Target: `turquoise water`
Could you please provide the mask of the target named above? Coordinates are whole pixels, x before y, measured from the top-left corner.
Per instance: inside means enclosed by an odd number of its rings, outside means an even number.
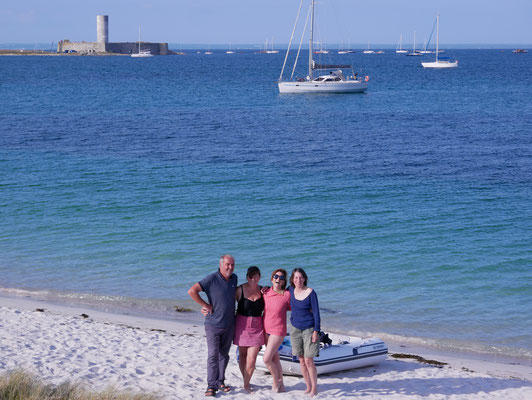
[[[447,52],[460,60],[460,67],[452,71],[424,71],[417,60],[392,54],[347,56],[370,77],[370,90],[364,95],[279,96],[275,83],[285,55],[226,54],[155,57],[146,61],[124,57],[0,57],[0,262],[0,286],[5,292],[174,317],[173,304],[190,304],[186,291],[191,285],[216,268],[219,254],[233,253],[241,281],[248,265],[258,265],[263,271],[262,285],[275,267],[305,267],[320,299],[325,328],[358,334],[374,334],[455,349],[532,357],[532,210],[532,157],[531,57],[498,50],[457,50]]]

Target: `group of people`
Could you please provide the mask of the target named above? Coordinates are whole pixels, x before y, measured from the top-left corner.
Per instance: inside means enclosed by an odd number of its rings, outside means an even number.
[[[229,392],[232,388],[225,383],[225,373],[229,358],[229,351],[233,343],[238,346],[239,356],[239,367],[242,374],[244,390],[252,394],[250,381],[255,369],[256,360],[262,345],[266,345],[263,357],[264,362],[273,377],[272,390],[277,393],[286,391],[283,380],[283,372],[278,350],[287,335],[287,312],[291,311],[291,329],[290,336],[293,355],[298,357],[306,386],[306,394],[314,397],[317,393],[317,371],[313,360],[319,352],[320,313],[317,295],[313,289],[307,286],[308,278],[303,268],[295,268],[289,278],[285,269],[277,268],[271,273],[271,286],[260,286],[261,273],[259,267],[253,266],[248,268],[245,283],[238,285],[238,278],[234,272],[235,262],[231,255],[227,254],[219,259],[219,270],[207,276],[192,286],[188,292],[192,299],[202,306],[201,312],[205,317],[205,329],[208,350],[207,369],[208,386],[205,395],[214,396],[218,390]],[[207,301],[199,294],[204,291],[207,296]]]

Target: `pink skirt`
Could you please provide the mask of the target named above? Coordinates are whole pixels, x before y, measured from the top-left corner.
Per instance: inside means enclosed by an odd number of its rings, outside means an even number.
[[[252,347],[253,346],[261,346],[265,344],[264,338],[263,317],[249,317],[237,315],[236,320],[234,338],[234,344],[238,346]]]

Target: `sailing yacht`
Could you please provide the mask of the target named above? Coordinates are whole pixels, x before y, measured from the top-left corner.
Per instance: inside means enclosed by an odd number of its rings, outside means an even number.
[[[290,80],[282,80],[294,34],[299,18],[303,1],[301,3],[289,43],[278,83],[280,93],[358,93],[363,92],[367,89],[369,77],[367,75],[364,80],[358,78],[351,65],[339,65],[317,64],[313,58],[313,42],[314,18],[315,0],[311,0],[309,12],[310,18],[310,28],[308,66],[308,77],[292,80],[301,48],[302,40],[301,40]],[[350,71],[348,74],[344,73],[344,69]],[[318,71],[322,71],[316,74],[314,73]]]
[[[151,51],[149,50],[147,50],[141,51],[141,29],[139,25],[139,32],[138,49],[138,53],[133,53],[132,52],[131,57],[142,58],[148,57],[152,57]]]
[[[426,39],[425,39],[423,47],[423,50],[418,51],[422,54],[432,54],[433,52],[434,51],[428,50],[427,49],[428,44]]]
[[[416,50],[416,31],[414,31],[414,36],[413,47],[412,51],[407,53],[406,55],[409,56],[421,56],[421,52],[420,54],[419,50]]]
[[[435,62],[423,62],[421,63],[424,68],[454,68],[458,67],[458,60],[451,62],[448,57],[443,58],[439,57],[439,14],[438,12],[436,19],[436,41]]]
[[[355,53],[355,51],[351,49],[351,44],[349,39],[348,46],[348,48],[346,49],[340,49],[338,50],[338,54],[350,54]],[[343,48],[343,44],[342,42],[342,46]]]
[[[365,50],[364,49],[363,54],[374,54],[375,52],[375,51],[370,49],[370,43],[368,40],[368,46],[367,50]]]
[[[399,54],[405,54],[409,52],[407,50],[402,48],[402,35],[401,33],[400,38],[396,49],[396,53]]]
[[[317,49],[315,51],[314,49],[314,54],[329,54],[329,51],[325,49],[323,49],[321,42],[318,42],[317,45],[319,45]]]
[[[271,45],[271,49],[268,44],[268,39],[266,39],[265,45],[263,53],[266,54],[275,54],[279,53],[279,51],[274,49],[274,43],[272,38]]]

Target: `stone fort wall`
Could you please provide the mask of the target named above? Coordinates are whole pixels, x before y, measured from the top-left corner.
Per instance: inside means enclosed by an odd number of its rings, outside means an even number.
[[[122,54],[129,54],[139,51],[138,42],[118,42],[114,43],[112,42],[108,43],[90,42],[80,42],[60,41],[57,48],[57,52],[62,53],[69,53],[73,52],[90,54],[91,53],[96,53],[103,54],[107,53]],[[168,43],[155,43],[141,42],[141,50],[144,51],[149,50],[154,55],[168,55]]]

